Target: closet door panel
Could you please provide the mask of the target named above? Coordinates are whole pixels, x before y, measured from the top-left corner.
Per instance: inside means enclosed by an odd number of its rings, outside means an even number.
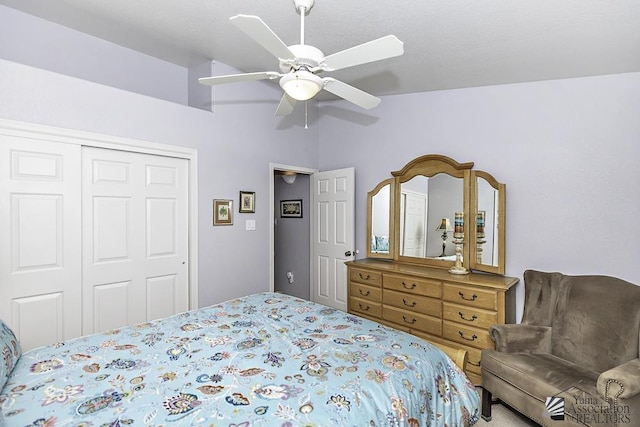
[[[81,335],[80,285],[81,277],[81,257],[80,146],[5,135],[0,135],[0,164],[9,166],[0,168],[0,236],[0,317],[14,329],[25,350],[57,341]]]
[[[128,318],[127,318],[129,299],[129,293],[131,286],[131,281],[126,281],[122,282],[97,285],[93,287],[93,330],[98,331],[105,331],[115,329],[127,324]]]
[[[65,340],[64,303],[65,295],[61,292],[56,292],[52,293],[18,298],[13,299],[12,304],[12,322],[14,331],[19,331],[21,336],[19,338],[23,351],[44,345]]]
[[[126,325],[131,325],[188,310],[188,189],[187,182],[188,160],[113,150],[83,147],[83,240],[85,248],[83,262],[83,333],[94,333]]]

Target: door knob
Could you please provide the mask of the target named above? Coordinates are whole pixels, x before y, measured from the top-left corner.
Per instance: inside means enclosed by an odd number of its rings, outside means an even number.
[[[346,251],[345,254],[345,256],[352,256],[352,252],[350,251]]]

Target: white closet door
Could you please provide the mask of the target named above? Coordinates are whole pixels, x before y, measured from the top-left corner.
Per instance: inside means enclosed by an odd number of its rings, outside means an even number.
[[[81,301],[80,288],[81,272],[80,147],[76,145],[1,135],[0,140],[0,234],[0,316],[16,333],[24,350],[79,336],[81,332]]]
[[[98,148],[82,147],[83,248],[83,334],[93,333],[167,316],[188,310],[188,160]]]

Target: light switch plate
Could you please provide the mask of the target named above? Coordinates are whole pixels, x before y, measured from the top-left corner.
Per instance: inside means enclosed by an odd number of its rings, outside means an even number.
[[[248,231],[253,231],[256,229],[255,220],[246,220],[246,228],[244,228]]]

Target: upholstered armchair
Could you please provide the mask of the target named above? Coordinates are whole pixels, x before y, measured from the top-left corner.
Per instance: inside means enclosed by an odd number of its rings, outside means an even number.
[[[481,358],[483,395],[482,415],[485,420],[491,420],[491,399],[498,399],[540,424],[551,427],[584,425],[593,426],[640,426],[640,286],[616,278],[604,276],[574,276],[528,270],[524,273],[525,301],[523,317],[520,324],[495,325],[490,328],[490,333],[495,342],[495,350],[483,350]]]

